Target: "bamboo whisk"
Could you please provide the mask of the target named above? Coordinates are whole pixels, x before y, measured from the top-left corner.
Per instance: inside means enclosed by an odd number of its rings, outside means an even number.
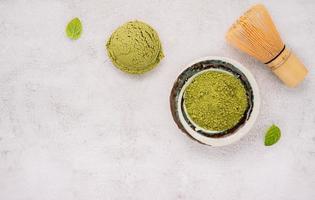
[[[306,68],[288,47],[283,43],[279,34],[266,8],[262,5],[258,4],[249,9],[249,10],[234,23],[227,33],[226,38],[229,43],[257,59],[271,68],[271,69],[288,87],[295,87],[304,79],[308,72]]]

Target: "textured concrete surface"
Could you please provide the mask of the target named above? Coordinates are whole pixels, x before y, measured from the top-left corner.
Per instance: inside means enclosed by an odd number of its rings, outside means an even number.
[[[245,10],[256,1],[246,0],[134,0],[130,1],[72,0],[0,0],[0,200],[79,200],[114,199],[172,199],[253,200],[311,200],[315,198],[315,84],[314,80],[315,14],[315,0],[263,1],[271,13],[283,38],[309,68],[310,73],[305,82],[297,89],[287,89],[261,64],[227,45],[224,39],[224,34],[232,22]],[[237,144],[221,148],[213,148],[198,144],[182,134],[174,124],[169,109],[168,97],[174,80],[191,60],[208,55],[226,56],[241,62],[253,72],[261,89],[262,107],[258,120],[250,133]],[[115,28],[125,22],[134,19],[142,20],[152,25],[160,34],[166,57],[156,69],[142,76],[126,75],[112,66],[104,50],[105,42]],[[71,41],[65,37],[64,29],[68,21],[77,16],[82,20],[84,31],[80,40]],[[263,145],[264,130],[274,122],[282,128],[283,136],[277,145],[268,148]]]

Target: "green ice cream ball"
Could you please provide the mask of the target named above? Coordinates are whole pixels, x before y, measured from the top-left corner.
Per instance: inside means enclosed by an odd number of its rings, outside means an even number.
[[[111,60],[116,67],[125,72],[132,74],[142,74],[154,68],[160,61],[164,56],[162,50],[161,43],[159,37],[157,33],[152,27],[147,24],[143,22],[137,21],[131,21],[124,24],[118,28],[113,32],[106,45],[108,54]]]

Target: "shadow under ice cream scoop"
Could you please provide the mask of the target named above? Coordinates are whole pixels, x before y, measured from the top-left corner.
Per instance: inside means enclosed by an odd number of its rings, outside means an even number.
[[[142,74],[154,68],[160,61],[164,56],[162,50],[161,43],[157,33],[154,29],[147,24],[139,21],[131,21],[126,23],[121,26],[114,32],[113,32],[106,45],[108,54],[111,60],[116,67],[125,72],[132,74]]]

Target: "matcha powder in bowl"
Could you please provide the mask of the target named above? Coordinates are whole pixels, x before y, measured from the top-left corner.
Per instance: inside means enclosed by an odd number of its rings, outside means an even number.
[[[154,68],[160,61],[164,57],[159,37],[156,31],[152,27],[147,24],[143,22],[137,21],[130,21],[117,28],[117,30],[113,32],[106,45],[108,54],[111,60],[116,67],[125,72],[132,74],[142,74]]]
[[[246,68],[236,61],[225,57],[205,57],[194,61],[179,75],[174,83],[170,96],[170,107],[173,118],[179,129],[193,139],[203,144],[214,146],[224,146],[235,142],[248,133],[258,116],[260,105],[260,98],[258,86],[252,74]]]
[[[184,94],[184,106],[189,118],[198,126],[208,130],[217,131],[222,131],[230,129],[236,125],[244,115],[245,112],[248,106],[248,102],[245,88],[241,81],[233,75],[224,72],[214,71],[207,71],[194,78],[190,84],[187,87]]]

